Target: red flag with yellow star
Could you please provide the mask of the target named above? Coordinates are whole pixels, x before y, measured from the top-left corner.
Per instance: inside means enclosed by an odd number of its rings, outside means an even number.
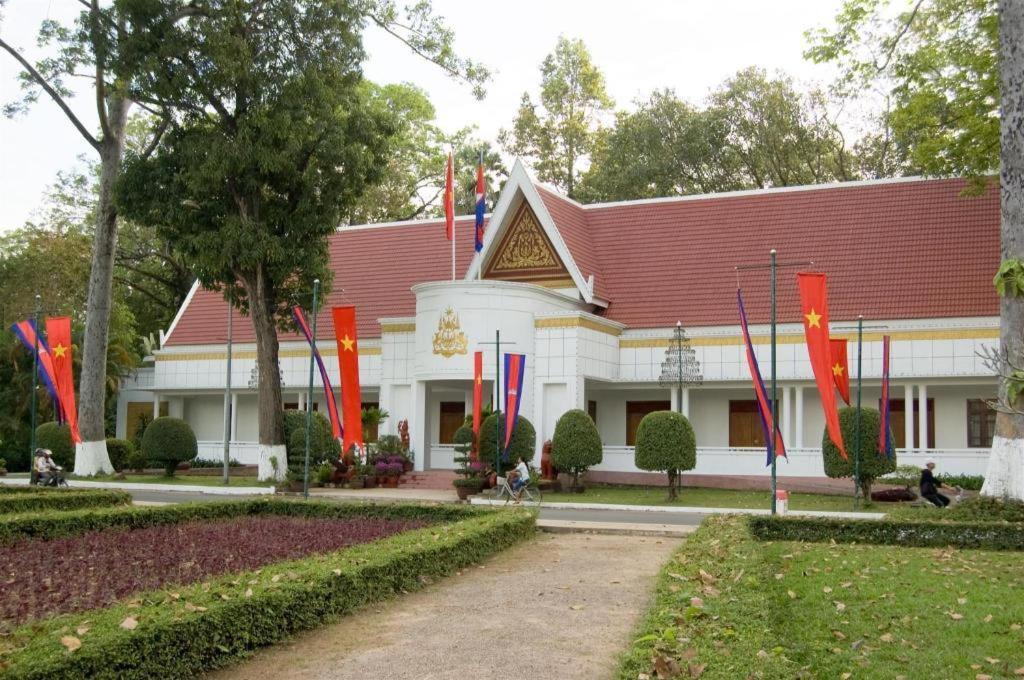
[[[483,369],[483,351],[476,351],[474,354],[474,373],[473,396],[473,429],[474,437],[478,439],[481,422],[482,412],[483,383],[482,385]],[[477,453],[475,444],[471,453],[472,460],[477,460]]]
[[[801,312],[809,358],[821,399],[828,433],[830,438],[839,450],[841,456],[848,460],[843,441],[838,414],[832,368],[833,364],[830,350],[829,335],[826,275],[822,273],[798,273],[797,278],[801,304]]]
[[[82,441],[78,427],[73,370],[71,332],[71,317],[63,316],[61,317],[47,317],[46,322],[46,328],[57,391],[59,395],[65,419],[70,429],[73,443],[78,443]]]
[[[850,405],[850,385],[849,368],[847,350],[847,339],[838,339],[830,338],[829,343],[832,369],[833,381],[841,396],[846,404]]]
[[[332,307],[332,315],[337,346],[340,377],[343,435],[343,452],[347,453],[353,444],[357,444],[362,451],[364,447],[361,418],[361,390],[360,386],[355,306]]]

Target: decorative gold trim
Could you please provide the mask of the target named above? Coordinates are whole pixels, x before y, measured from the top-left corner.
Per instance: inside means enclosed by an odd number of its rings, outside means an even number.
[[[604,324],[589,318],[581,317],[550,317],[535,320],[535,328],[541,329],[548,328],[574,328],[581,327],[614,336],[621,335],[622,330],[616,327]]]
[[[358,351],[358,355],[373,356],[377,356],[382,354],[382,347],[360,347]]]
[[[415,332],[415,323],[396,323],[394,324],[381,324],[381,329],[382,333],[410,333]]]
[[[439,320],[437,331],[433,337],[433,353],[448,358],[458,354],[463,355],[467,354],[468,346],[468,339],[460,326],[459,318],[452,307],[448,307]]]
[[[539,280],[535,281],[531,280],[521,280],[522,283],[528,283],[551,289],[572,288],[576,288],[576,285],[572,278],[566,277],[567,278],[544,280]]]
[[[999,339],[999,329],[991,328],[981,328],[979,329],[957,329],[941,331],[920,330],[916,331],[897,331],[887,334],[895,341],[922,340],[987,339]],[[671,338],[627,338],[620,340],[619,348],[663,348],[669,345]],[[731,336],[729,337],[703,337],[691,338],[691,346],[722,346],[743,345],[742,336]],[[777,336],[776,340],[777,344],[801,344],[805,342],[805,335],[793,335]],[[873,332],[863,334],[863,341],[868,342],[882,341],[883,333]],[[752,344],[770,344],[770,335],[751,336]],[[831,337],[856,341],[856,335],[846,332]]]
[[[226,351],[208,352],[163,354],[156,357],[156,361],[195,361],[208,360],[223,361],[227,359]],[[288,358],[304,358],[309,356],[309,349],[288,349],[279,351],[279,359]],[[232,352],[232,360],[245,360],[256,359],[257,353],[252,350],[241,350]],[[382,355],[382,347],[368,346],[370,347],[359,347],[358,355],[373,356]],[[337,348],[329,347],[320,347],[320,356],[337,356]]]

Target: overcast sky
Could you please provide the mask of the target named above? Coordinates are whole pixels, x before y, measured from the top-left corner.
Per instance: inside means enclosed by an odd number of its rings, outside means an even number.
[[[833,71],[803,61],[804,30],[830,24],[841,2],[837,0],[640,0],[519,0],[502,4],[477,0],[434,0],[434,8],[455,28],[458,52],[488,64],[496,73],[485,101],[475,101],[466,86],[447,79],[438,69],[416,57],[394,39],[378,31],[368,31],[365,40],[369,58],[365,66],[365,76],[378,82],[409,81],[425,89],[436,107],[439,125],[449,130],[475,124],[481,137],[494,141],[500,128],[509,126],[523,91],[537,92],[540,62],[552,49],[559,35],[583,39],[606,77],[608,90],[619,108],[629,108],[634,100],[657,88],[672,87],[681,96],[697,103],[724,78],[749,65],[785,70],[803,82],[828,82]],[[0,119],[0,231],[21,226],[39,206],[45,190],[59,170],[73,167],[80,155],[94,153],[49,99],[41,99],[27,115],[14,120]],[[76,0],[8,0],[0,26],[0,35],[32,57],[39,56],[34,41],[41,20],[73,18],[80,6]],[[0,53],[0,104],[18,97],[17,65],[7,53]],[[74,99],[73,106],[85,124],[96,127],[95,108],[85,96]]]

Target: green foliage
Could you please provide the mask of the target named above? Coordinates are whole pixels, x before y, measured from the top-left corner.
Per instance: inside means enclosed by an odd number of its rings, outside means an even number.
[[[398,455],[404,453],[405,449],[400,438],[396,435],[381,435],[377,440],[375,448],[377,453],[387,455]]]
[[[286,410],[284,414],[285,434],[288,468],[295,472],[303,470],[305,463],[306,425],[306,411]],[[334,438],[330,422],[327,417],[318,412],[313,412],[310,430],[310,460],[312,465],[321,460],[337,460],[341,455],[341,443]]]
[[[147,428],[142,441],[142,451],[147,459],[163,466],[167,475],[172,476],[179,463],[193,460],[197,455],[198,451],[196,437],[188,423],[181,419],[169,417],[161,417],[152,421]]]
[[[529,420],[520,415],[512,435],[507,456],[502,459],[503,468],[507,469],[510,465],[514,465],[517,458],[521,456],[528,463],[533,460],[535,453],[535,445],[536,435],[535,428]],[[501,419],[502,441],[506,438],[504,415],[500,411],[491,414],[481,423],[479,447],[479,459],[490,465],[494,464],[498,448],[496,444],[497,432],[499,418]]]
[[[333,466],[328,463],[322,463],[316,468],[315,477],[316,481],[320,484],[326,484],[331,481],[333,474]]]
[[[106,441],[107,451],[112,465],[115,471],[120,471],[126,468],[133,457],[135,453],[135,447],[133,443],[125,439],[108,438]]]
[[[603,449],[599,432],[594,422],[586,412],[578,409],[573,409],[563,414],[557,422],[552,440],[551,461],[558,470],[569,472],[573,478],[572,485],[574,489],[578,484],[578,477],[588,469],[602,461]]]
[[[1015,500],[1006,500],[985,496],[978,496],[960,502],[944,510],[941,519],[948,520],[974,522],[994,522],[1001,521],[1024,524],[1024,502]]]
[[[679,413],[671,411],[658,411],[647,414],[641,421],[637,429],[635,451],[635,463],[639,469],[651,471],[666,471],[670,473],[693,469],[696,464],[696,440],[692,426],[686,417]]]
[[[993,284],[998,294],[1003,297],[1017,297],[1024,294],[1024,262],[1017,258],[1010,258],[1002,261],[998,270],[993,280]]]
[[[0,494],[0,515],[51,510],[75,510],[79,509],[127,505],[131,503],[132,497],[127,492],[103,489],[52,489],[37,487],[24,488],[25,493]]]
[[[980,491],[984,483],[984,476],[980,475],[954,474],[939,474],[935,476],[937,480],[948,486],[957,487],[966,490]]]
[[[873,520],[849,520],[818,518],[755,516],[748,519],[752,534],[763,541],[789,541],[856,543],[895,545],[905,547],[954,547],[990,550],[1024,550],[1024,525],[981,521],[960,523],[933,521],[917,521],[893,519]]]
[[[52,458],[56,464],[68,469],[74,466],[75,449],[72,441],[70,429],[68,425],[55,422],[47,422],[38,426],[36,430],[36,447],[48,449],[52,452]]]
[[[817,63],[833,62],[841,73],[835,89],[845,97],[856,98],[865,92],[876,98],[879,90],[886,95],[890,109],[882,117],[891,134],[884,139],[891,152],[908,156],[904,167],[932,175],[962,175],[981,177],[999,168],[1000,139],[997,0],[936,0],[914,3],[901,12],[893,12],[890,0],[844,0],[833,27],[809,32],[811,45],[804,56]]]
[[[142,451],[141,446],[137,447],[133,446],[131,453],[126,458],[124,462],[124,469],[131,470],[143,470],[148,466],[148,461],[145,453]]]
[[[897,465],[895,470],[879,478],[879,481],[887,484],[909,486],[916,486],[919,482],[921,474],[921,469],[913,465]]]
[[[895,453],[891,458],[880,454],[878,448],[880,424],[880,415],[877,409],[862,408],[860,423],[860,447],[859,451],[861,486],[865,498],[870,498],[870,487],[876,478],[896,470],[896,460]],[[840,456],[838,448],[831,440],[826,429],[823,435],[822,450],[825,474],[832,478],[853,477],[855,457],[857,453],[855,448],[857,421],[857,409],[853,407],[846,407],[839,410],[839,420],[844,444],[849,458],[845,460]]]
[[[101,513],[76,513],[86,526],[99,516],[165,524],[215,516],[241,516],[266,512],[290,516],[419,518],[457,523],[416,530],[331,553],[275,563],[256,571],[227,574],[202,583],[160,591],[144,599],[140,606],[123,603],[104,609],[60,616],[14,629],[0,652],[0,662],[9,678],[103,677],[114,667],[121,678],[177,678],[194,676],[364,606],[399,593],[415,591],[431,580],[449,575],[530,537],[534,531],[534,515],[526,512],[483,512],[466,508],[417,507],[406,505],[371,505],[269,501],[196,505],[158,508]],[[89,632],[81,648],[71,655],[60,644],[61,631],[75,630],[88,619]],[[141,624],[128,634],[119,624],[129,615]],[[199,506],[218,505],[214,511]],[[59,523],[64,517],[50,516]]]
[[[509,154],[530,159],[540,179],[563,189],[573,198],[581,170],[581,163],[594,149],[598,137],[599,117],[611,109],[613,102],[606,90],[603,73],[592,63],[590,54],[582,40],[560,37],[553,52],[546,56],[541,66],[541,86],[539,106],[534,103],[528,93],[524,93],[511,130],[502,130],[498,138]]]

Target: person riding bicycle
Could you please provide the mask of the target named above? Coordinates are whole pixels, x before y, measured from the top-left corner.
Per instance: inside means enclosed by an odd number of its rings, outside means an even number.
[[[37,476],[37,483],[42,486],[56,486],[59,480],[59,472],[61,468],[53,461],[51,451],[43,448],[37,448],[35,452],[34,470]]]
[[[530,480],[530,474],[529,469],[522,456],[517,456],[517,466],[509,473],[509,481],[517,500],[520,496],[523,488],[529,484]]]

